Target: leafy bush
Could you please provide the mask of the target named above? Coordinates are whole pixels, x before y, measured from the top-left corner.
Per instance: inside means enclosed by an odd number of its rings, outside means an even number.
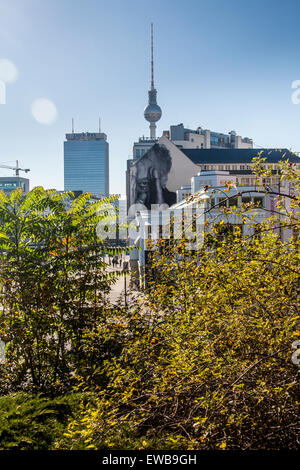
[[[221,237],[218,231],[212,231],[196,253],[188,251],[184,240],[171,244],[161,243],[159,248],[153,252],[153,276],[146,299],[122,321],[128,332],[121,358],[105,362],[105,373],[110,379],[106,388],[98,393],[95,405],[87,405],[79,417],[70,422],[68,430],[57,444],[58,448],[171,449],[294,449],[299,448],[299,369],[291,363],[292,343],[299,337],[300,271],[300,239],[294,236],[285,242],[281,241],[278,228],[292,228],[295,233],[300,233],[300,177],[286,165],[287,176],[293,183],[295,193],[288,195],[292,203],[286,207],[279,200],[278,213],[260,225],[260,236],[254,235],[245,240],[237,231]]]
[[[24,197],[21,190],[13,191],[9,196],[0,191],[0,339],[4,341],[7,347],[5,365],[1,366],[0,383],[0,392],[5,393],[12,391],[24,390],[48,393],[50,389],[60,392],[70,389],[73,376],[79,373],[84,376],[100,365],[103,358],[113,354],[115,346],[112,342],[99,344],[101,336],[97,335],[97,342],[92,342],[92,352],[87,347],[91,342],[90,338],[102,327],[113,314],[106,295],[115,279],[115,273],[107,272],[103,257],[105,249],[97,234],[97,224],[105,218],[105,200],[91,203],[89,194],[83,194],[76,199],[69,193],[62,193],[37,187]]]
[[[6,396],[0,397],[0,450],[44,450],[53,448],[54,440],[62,436],[69,419],[78,413],[80,402],[84,402],[87,398],[82,394],[72,394],[57,398],[52,399],[40,396],[33,396],[23,393],[17,393]]]

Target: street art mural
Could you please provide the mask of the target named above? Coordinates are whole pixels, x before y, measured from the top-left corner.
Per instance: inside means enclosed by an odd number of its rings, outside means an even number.
[[[172,159],[169,150],[163,145],[155,144],[145,155],[132,166],[130,174],[130,204],[141,204],[150,210],[152,205],[157,204],[161,205],[166,203],[169,207],[176,202],[176,193],[168,190],[167,186],[168,178],[172,165]]]

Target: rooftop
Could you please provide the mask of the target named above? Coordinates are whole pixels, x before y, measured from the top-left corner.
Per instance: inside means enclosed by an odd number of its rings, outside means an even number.
[[[180,149],[194,164],[210,164],[243,163],[250,164],[253,158],[260,156],[262,157],[266,157],[266,162],[271,164],[273,163],[277,163],[281,160],[288,160],[293,163],[300,163],[300,158],[294,153],[286,149],[217,149],[214,148],[210,149]]]
[[[66,134],[66,140],[69,141],[75,141],[73,140],[80,141],[97,141],[102,140],[106,141],[107,137],[105,133],[97,133],[84,132],[80,133],[74,133]]]

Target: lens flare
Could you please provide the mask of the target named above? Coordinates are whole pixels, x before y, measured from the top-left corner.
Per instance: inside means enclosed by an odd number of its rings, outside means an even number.
[[[31,106],[31,111],[33,116],[36,120],[38,122],[42,124],[48,125],[53,123],[56,121],[58,113],[55,105],[53,102],[46,98],[39,98],[34,101]]]
[[[7,59],[0,59],[0,80],[6,83],[11,83],[16,81],[18,77],[18,72],[17,68],[14,64],[14,63]]]

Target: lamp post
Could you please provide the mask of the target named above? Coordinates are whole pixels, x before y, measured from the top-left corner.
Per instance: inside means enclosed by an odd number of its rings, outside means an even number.
[[[127,291],[126,278],[126,274],[129,270],[129,265],[128,261],[124,261],[123,264],[123,272],[125,273],[124,276],[124,299],[125,309],[127,309]]]

